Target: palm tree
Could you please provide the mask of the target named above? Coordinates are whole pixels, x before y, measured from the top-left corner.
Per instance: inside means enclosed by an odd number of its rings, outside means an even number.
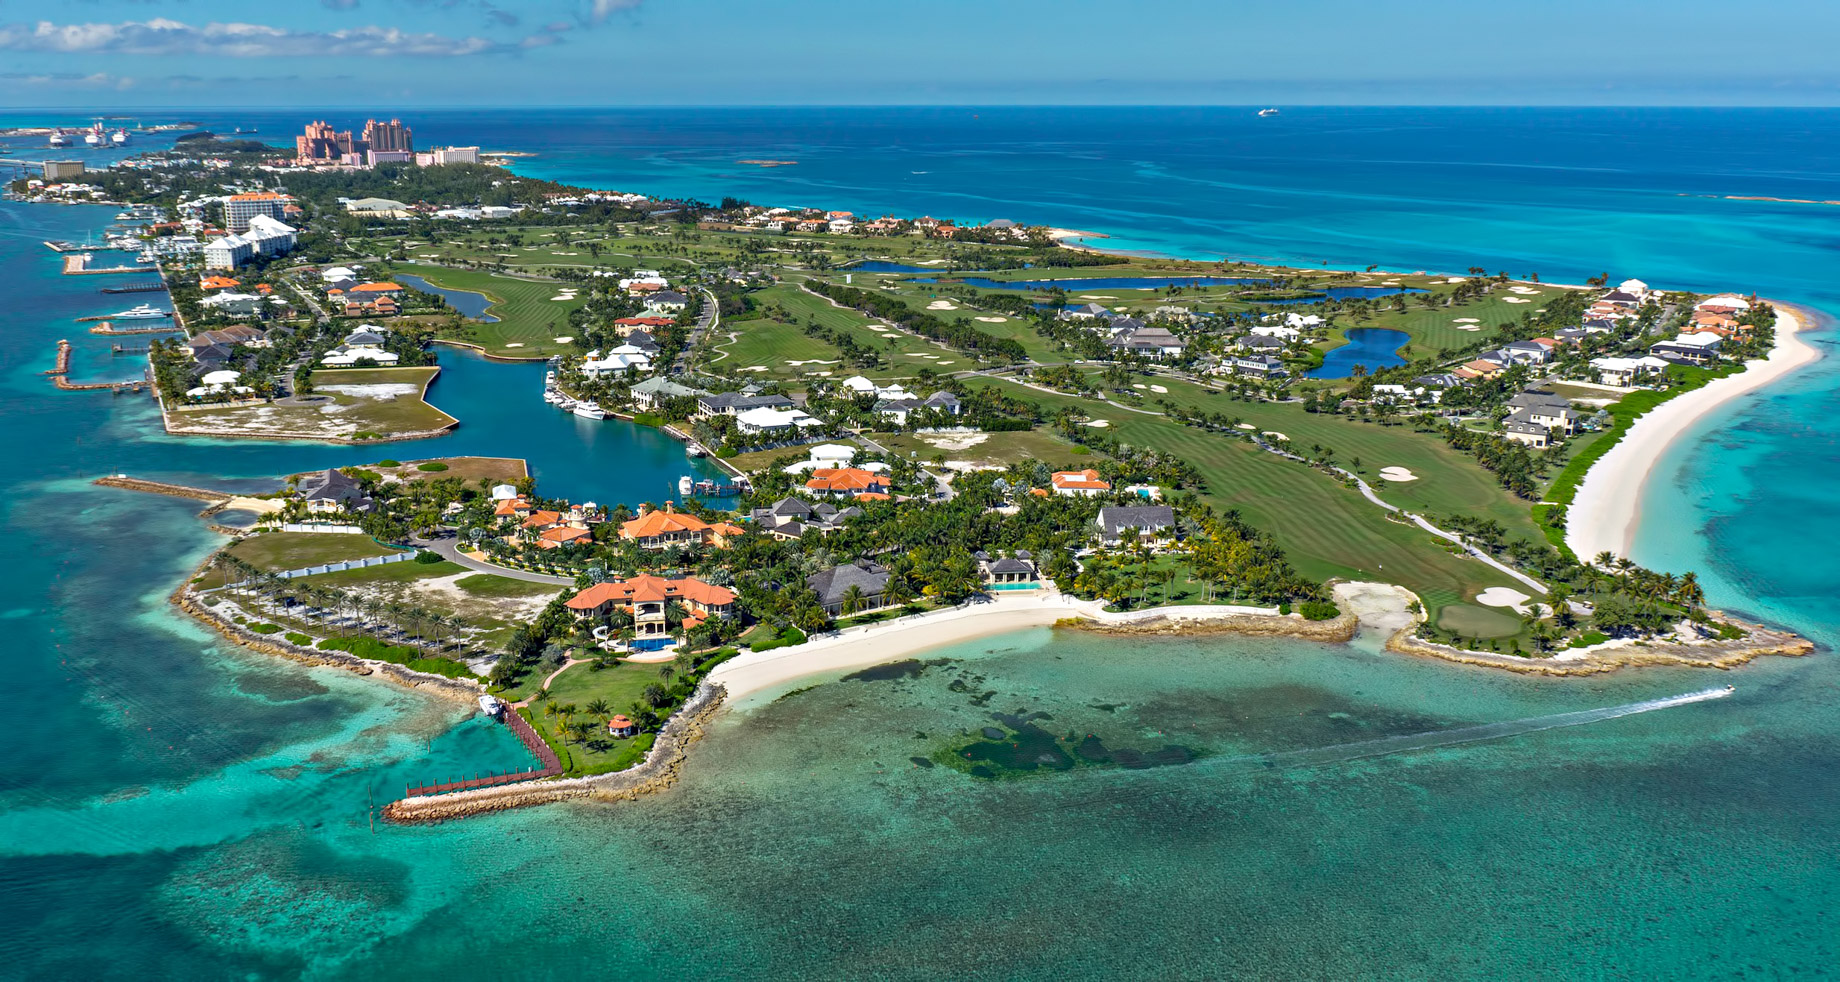
[[[867,609],[868,601],[860,585],[852,584],[846,591],[841,600],[841,613],[845,615],[852,615]]]
[[[597,717],[604,718],[611,714],[611,709],[609,704],[604,698],[597,698],[587,705],[586,710],[588,713]]]

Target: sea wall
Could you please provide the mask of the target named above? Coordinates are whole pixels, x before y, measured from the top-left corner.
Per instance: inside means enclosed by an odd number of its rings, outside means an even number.
[[[402,799],[387,806],[382,813],[387,820],[400,823],[432,822],[503,810],[577,799],[607,801],[629,800],[666,789],[677,782],[688,747],[702,737],[705,725],[721,706],[726,691],[722,685],[705,681],[695,694],[664,726],[644,760],[628,770],[590,777],[531,782],[445,794]]]
[[[1747,638],[1689,643],[1667,642],[1645,642],[1588,652],[1577,658],[1512,656],[1494,652],[1470,651],[1417,638],[1412,627],[1399,631],[1387,642],[1387,649],[1399,653],[1435,658],[1456,663],[1523,673],[1563,677],[1599,675],[1626,667],[1669,666],[1728,670],[1765,655],[1802,656],[1814,652],[1814,642],[1793,633],[1750,624],[1720,614],[1720,619],[1748,630]]]
[[[342,652],[321,650],[292,644],[279,635],[260,635],[248,630],[205,604],[189,582],[204,571],[201,567],[169,596],[171,603],[226,639],[247,649],[309,665],[338,668],[358,675],[373,677],[458,703],[476,705],[478,697],[486,691],[480,684],[412,670],[404,666],[361,658]]]

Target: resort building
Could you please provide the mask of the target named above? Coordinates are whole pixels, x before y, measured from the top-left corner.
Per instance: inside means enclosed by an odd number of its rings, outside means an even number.
[[[660,376],[647,379],[632,386],[630,391],[634,403],[641,408],[652,409],[671,399],[700,397],[709,394],[702,390],[680,384],[664,377]]]
[[[634,647],[641,649],[665,647],[672,637],[672,628],[668,625],[667,606],[675,601],[688,613],[681,625],[686,630],[711,618],[733,617],[736,596],[731,590],[690,577],[666,578],[643,574],[629,580],[614,580],[590,586],[566,602],[567,608],[582,618],[605,617],[620,608],[633,618]]]
[[[288,196],[271,192],[231,194],[223,203],[225,229],[232,233],[243,233],[251,227],[251,219],[257,216],[265,216],[279,222],[287,217],[286,207],[293,202]]]
[[[282,222],[263,214],[256,214],[248,219],[245,232],[222,237],[206,244],[202,250],[206,269],[234,269],[259,256],[283,255],[293,250],[297,242],[296,230]]]
[[[801,410],[793,409],[778,409],[761,407],[738,412],[735,417],[737,428],[744,434],[767,434],[784,435],[799,431],[819,429],[824,426],[823,422]]]
[[[1097,471],[1089,468],[1081,471],[1063,472],[1054,472],[1051,476],[1051,486],[1055,494],[1066,496],[1100,496],[1111,492],[1111,484],[1101,479]]]

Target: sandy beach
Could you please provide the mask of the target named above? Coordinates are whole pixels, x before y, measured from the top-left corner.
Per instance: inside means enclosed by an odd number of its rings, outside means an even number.
[[[1007,592],[990,601],[951,608],[889,622],[848,629],[798,646],[743,654],[721,665],[709,677],[726,687],[730,704],[743,704],[750,696],[784,689],[801,679],[897,661],[927,650],[1023,629],[1051,626],[1064,619],[1081,618],[1101,626],[1118,627],[1153,621],[1199,622],[1229,618],[1269,618],[1278,628],[1293,624],[1300,630],[1308,623],[1294,616],[1279,616],[1273,608],[1219,605],[1152,608],[1124,613],[1106,613],[1101,602],[1079,600],[1051,591]]]
[[[1627,557],[1636,533],[1642,491],[1652,471],[1670,445],[1694,427],[1703,417],[1735,398],[1757,390],[1818,358],[1818,352],[1798,335],[1810,326],[1811,314],[1777,303],[1776,343],[1767,358],[1751,362],[1746,370],[1665,402],[1638,419],[1619,442],[1591,467],[1567,511],[1566,543],[1584,561],[1605,551]]]

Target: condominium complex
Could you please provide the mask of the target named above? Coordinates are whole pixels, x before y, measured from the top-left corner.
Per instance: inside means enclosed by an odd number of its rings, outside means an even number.
[[[280,221],[286,217],[285,209],[292,201],[287,195],[269,192],[235,194],[228,197],[224,204],[224,217],[226,229],[232,233],[243,233],[249,229],[252,218],[259,215]]]

